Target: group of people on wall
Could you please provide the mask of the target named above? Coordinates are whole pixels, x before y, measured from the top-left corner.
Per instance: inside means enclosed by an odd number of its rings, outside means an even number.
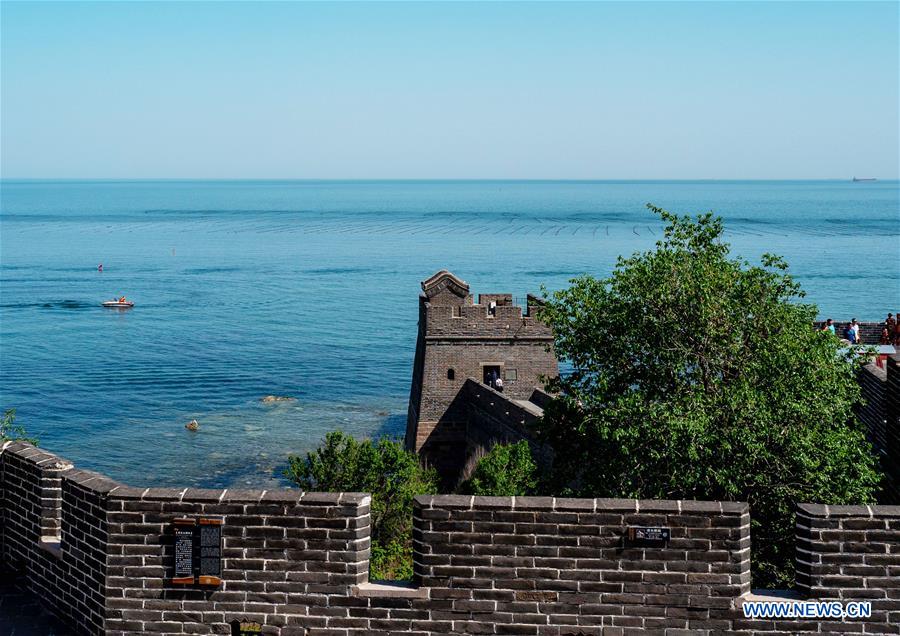
[[[879,344],[884,345],[893,345],[900,348],[900,313],[895,317],[893,313],[888,313],[887,318],[881,324],[881,331],[879,340]],[[845,339],[851,344],[862,344],[861,326],[857,319],[853,318],[844,329],[841,337]],[[829,318],[821,326],[820,331],[830,331],[832,334],[837,335],[833,319]]]

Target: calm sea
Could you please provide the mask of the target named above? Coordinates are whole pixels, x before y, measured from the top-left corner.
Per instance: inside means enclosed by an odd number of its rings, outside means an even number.
[[[47,449],[134,485],[264,485],[278,482],[288,454],[309,450],[331,429],[340,428],[358,435],[403,434],[415,339],[419,282],[443,267],[469,281],[473,292],[537,292],[542,284],[552,291],[580,273],[609,274],[618,255],[649,248],[661,235],[660,223],[643,207],[647,201],[679,212],[713,210],[724,216],[734,252],[753,260],[766,251],[784,255],[823,317],[877,319],[900,309],[900,218],[897,182],[634,182],[92,181],[88,182],[4,181],[0,193],[0,408],[17,407],[19,420]],[[106,310],[99,302],[124,293],[137,303],[132,311]],[[263,405],[259,398],[271,394],[295,397],[295,402]],[[196,434],[183,428],[193,418],[201,424]]]

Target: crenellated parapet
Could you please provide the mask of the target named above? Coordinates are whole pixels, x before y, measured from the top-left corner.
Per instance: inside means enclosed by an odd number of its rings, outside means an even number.
[[[897,607],[900,528],[900,506],[798,506],[796,527],[797,592],[756,596],[750,591],[751,509],[743,502],[530,497],[418,496],[413,506],[413,580],[403,585],[369,582],[371,498],[367,493],[315,493],[289,489],[260,490],[132,487],[84,470],[25,442],[0,446],[0,566],[17,568],[19,579],[77,636],[121,636],[125,634],[270,634],[277,636],[416,634],[423,636],[489,633],[516,636],[641,633],[897,633],[900,625]],[[221,579],[213,585],[181,585],[174,580],[179,555],[174,527],[185,520],[215,520],[221,532]],[[871,616],[845,619],[747,619],[740,607],[750,599],[778,603],[863,600],[871,602]],[[508,410],[497,396],[485,393],[485,407]],[[48,547],[44,532],[58,532],[56,546]]]

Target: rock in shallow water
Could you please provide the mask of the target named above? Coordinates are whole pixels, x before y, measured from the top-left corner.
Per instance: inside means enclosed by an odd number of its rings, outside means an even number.
[[[287,402],[293,402],[297,399],[292,397],[287,396],[283,396],[267,395],[259,400],[264,403]]]

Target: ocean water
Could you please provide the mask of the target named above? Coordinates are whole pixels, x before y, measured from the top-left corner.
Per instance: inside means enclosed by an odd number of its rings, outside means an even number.
[[[510,292],[516,295],[561,287],[578,274],[608,275],[618,256],[650,248],[662,233],[659,221],[643,207],[648,202],[679,212],[714,210],[724,216],[733,252],[755,261],[764,251],[784,255],[823,317],[877,319],[900,309],[900,210],[897,182],[643,182],[85,181],[3,181],[0,194],[0,407],[18,409],[18,419],[49,450],[133,485],[263,486],[279,484],[288,454],[311,450],[328,430],[339,428],[357,435],[403,434],[415,341],[419,282],[444,267],[468,281],[473,292]],[[131,311],[104,310],[101,301],[124,294],[137,303]],[[259,398],[270,394],[292,396],[296,401],[265,405]],[[197,433],[183,428],[191,418],[201,423]]]

